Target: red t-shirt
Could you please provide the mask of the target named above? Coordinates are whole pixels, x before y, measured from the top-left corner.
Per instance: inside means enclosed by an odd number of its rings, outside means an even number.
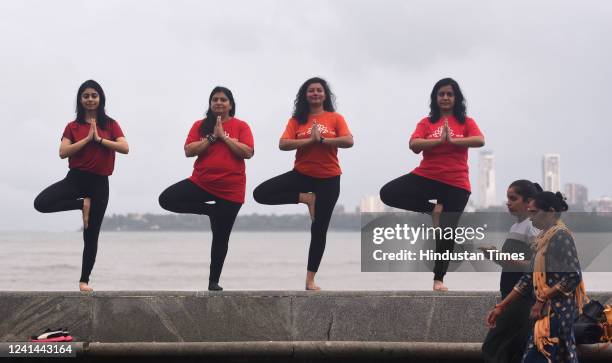
[[[468,148],[445,143],[427,150],[423,150],[423,158],[419,166],[411,172],[414,174],[466,190],[471,192],[468,170]],[[464,124],[459,123],[453,115],[447,118],[452,138],[461,138],[475,136],[483,136],[474,120],[467,116]],[[444,123],[444,118],[442,118],[435,123],[431,123],[428,116],[417,124],[416,128],[411,137],[410,140],[417,138],[426,139],[433,139],[440,138]]]
[[[341,171],[337,155],[338,147],[322,144],[312,144],[298,149],[297,149],[294,167],[297,171],[305,175],[318,178],[327,178],[341,175]],[[324,112],[321,114],[313,115],[309,115],[306,124],[299,124],[296,119],[290,118],[281,139],[305,139],[311,137],[311,128],[314,122],[318,123],[318,128],[320,133],[323,138],[333,138],[352,135],[344,119],[340,114],[333,112]]]
[[[104,176],[111,175],[114,169],[115,151],[99,144],[93,141],[89,141],[83,148],[73,155],[69,157],[69,168],[81,170]],[[87,137],[90,129],[90,124],[86,123],[80,123],[76,121],[71,121],[65,128],[62,137],[70,140],[75,143]],[[105,129],[103,129],[97,124],[97,132],[99,136],[105,139],[115,141],[124,135],[118,123],[110,119]]]
[[[224,142],[219,140],[216,143],[209,145],[207,149],[198,156],[194,164],[193,174],[189,179],[201,188],[218,197],[227,200],[238,203],[244,203],[246,184],[245,164],[244,159],[237,157]],[[252,148],[254,147],[253,137],[250,129],[247,123],[236,118],[231,118],[222,123],[226,136],[238,139],[238,141]],[[199,132],[200,126],[204,120],[199,120],[194,123],[190,130],[185,143],[187,145],[193,142],[200,141],[202,137]]]

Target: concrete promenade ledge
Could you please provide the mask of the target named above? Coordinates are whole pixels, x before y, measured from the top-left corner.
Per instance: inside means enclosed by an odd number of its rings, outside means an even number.
[[[479,361],[481,344],[486,334],[485,315],[500,298],[493,292],[464,292],[458,291],[443,293],[424,291],[325,291],[321,292],[289,291],[235,291],[213,292],[131,291],[102,292],[88,293],[75,292],[0,292],[0,347],[10,342],[25,342],[29,336],[47,328],[67,327],[75,338],[78,356],[99,359],[114,357],[205,357],[212,359],[223,357],[304,361],[315,360],[338,361],[359,357],[408,361]],[[612,361],[612,347],[605,345],[582,346],[581,361]],[[612,301],[612,291],[588,295],[603,303]]]

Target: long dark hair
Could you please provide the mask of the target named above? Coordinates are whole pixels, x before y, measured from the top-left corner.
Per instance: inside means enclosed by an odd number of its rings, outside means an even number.
[[[529,199],[533,199],[539,193],[543,191],[543,190],[539,184],[528,180],[516,180],[510,184],[509,188],[513,188],[515,193],[519,195],[525,202]]]
[[[562,193],[558,192],[554,193],[549,191],[545,191],[537,194],[534,198],[535,205],[538,209],[543,210],[548,212],[551,208],[554,210],[556,217],[560,217],[561,213],[567,211],[569,208]]]
[[[317,77],[313,77],[304,82],[299,89],[294,102],[294,108],[292,116],[297,120],[299,124],[306,124],[310,110],[310,108],[306,96],[307,90],[310,85],[314,83],[320,83],[324,90],[326,96],[323,105],[323,110],[330,112],[335,112],[335,96],[332,92],[328,84],[324,79]]]
[[[465,99],[457,82],[451,78],[445,78],[438,81],[433,88],[430,97],[430,109],[429,118],[431,123],[437,122],[441,117],[441,112],[437,102],[437,95],[440,88],[449,85],[451,86],[455,95],[455,100],[453,110],[454,117],[462,124],[465,122],[466,116],[466,110]]]
[[[103,129],[106,129],[107,125],[114,120],[108,116],[105,112],[105,103],[106,99],[105,94],[101,86],[96,81],[92,80],[88,80],[82,83],[77,92],[76,101],[76,121],[81,124],[86,124],[85,115],[85,110],[81,102],[81,96],[85,89],[90,88],[94,89],[98,93],[99,97],[99,104],[98,108],[96,112],[96,125]]]
[[[206,113],[205,118],[200,126],[199,131],[201,136],[205,136],[209,134],[213,133],[214,128],[216,123],[216,117],[213,112],[210,106],[211,100],[212,102],[213,95],[219,92],[223,93],[228,99],[230,103],[231,107],[229,115],[233,117],[235,115],[236,107],[232,92],[228,88],[220,86],[216,86],[211,92],[209,96],[208,103],[208,108]]]

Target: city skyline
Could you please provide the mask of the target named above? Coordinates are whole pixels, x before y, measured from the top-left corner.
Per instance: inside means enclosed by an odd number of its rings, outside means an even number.
[[[596,198],[589,199],[589,187],[583,183],[573,182],[563,182],[561,178],[561,155],[557,153],[548,152],[543,154],[542,159],[542,180],[538,181],[545,191],[561,192],[566,198],[569,205],[581,208],[586,208],[592,205],[596,204],[600,205],[607,204],[610,197],[606,194],[600,196]],[[495,155],[493,150],[483,150],[479,152],[478,171],[478,203],[475,204],[480,208],[503,205],[503,196],[500,201],[496,197],[495,166]],[[608,207],[601,207],[605,209]]]

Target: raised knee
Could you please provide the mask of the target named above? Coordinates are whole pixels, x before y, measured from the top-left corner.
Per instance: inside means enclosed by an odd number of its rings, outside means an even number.
[[[391,194],[389,189],[386,184],[385,187],[384,185],[380,190],[379,195],[382,202],[386,205],[387,205],[391,206],[393,202],[393,197],[392,199]]]
[[[39,212],[43,213],[47,212],[47,210],[46,206],[43,202],[42,198],[39,197],[41,196],[37,196],[34,201],[34,208]]]
[[[158,202],[161,207],[166,210],[170,210],[170,201],[165,191],[161,193],[158,198]]]
[[[256,202],[262,204],[264,204],[264,199],[262,190],[261,186],[259,186],[255,188],[253,192],[253,197]]]

